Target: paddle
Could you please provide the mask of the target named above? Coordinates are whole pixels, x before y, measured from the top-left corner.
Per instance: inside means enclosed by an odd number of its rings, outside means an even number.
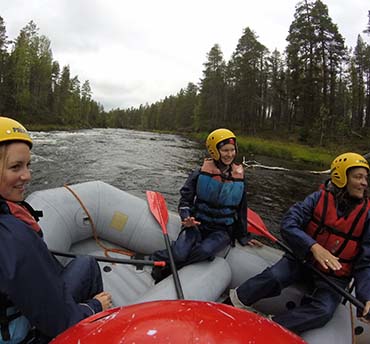
[[[365,306],[362,302],[357,299],[351,294],[344,289],[339,286],[325,275],[325,274],[312,265],[297,257],[294,253],[292,249],[269,232],[263,221],[259,215],[252,210],[248,208],[247,214],[248,224],[248,231],[255,234],[259,235],[263,235],[278,245],[284,250],[289,253],[322,279],[328,284],[337,292],[359,309],[362,313]],[[370,313],[365,317],[370,319]]]
[[[152,214],[160,225],[161,226],[165,242],[169,257],[171,269],[173,276],[178,299],[184,299],[183,293],[179,278],[174,260],[166,226],[168,219],[168,212],[165,200],[162,194],[158,192],[150,191],[146,191],[147,198],[150,210]]]
[[[97,256],[89,255],[92,257],[96,259],[97,261],[113,263],[125,264],[134,265],[149,265],[165,267],[167,262],[163,261],[140,260],[134,259],[126,259],[116,258]],[[54,255],[66,257],[74,258],[80,255],[67,252],[63,252],[52,250],[49,251]]]

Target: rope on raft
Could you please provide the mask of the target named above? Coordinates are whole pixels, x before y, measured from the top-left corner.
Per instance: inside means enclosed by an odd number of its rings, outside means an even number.
[[[99,238],[97,232],[95,224],[87,208],[83,203],[81,199],[73,189],[66,184],[64,184],[64,187],[69,191],[70,191],[79,203],[86,214],[88,218],[91,225],[93,235],[96,242],[98,246],[99,246],[104,250],[104,254],[106,257],[110,257],[109,252],[117,253],[130,256],[134,256],[135,254],[134,252],[122,249],[112,248],[110,248],[104,245]]]

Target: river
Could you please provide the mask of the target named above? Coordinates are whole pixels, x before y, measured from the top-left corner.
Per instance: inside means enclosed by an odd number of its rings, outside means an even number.
[[[35,146],[32,151],[32,181],[28,189],[28,193],[38,190],[59,187],[65,184],[72,184],[95,180],[100,180],[145,199],[145,190],[159,191],[165,196],[169,209],[175,211],[179,197],[179,191],[187,176],[196,166],[200,165],[206,153],[204,146],[178,135],[165,134],[119,129],[91,129],[74,131],[30,132]],[[260,215],[270,230],[276,233],[283,213],[295,202],[301,200],[307,195],[317,189],[320,183],[329,176],[321,174],[315,174],[299,169],[280,170],[255,167],[246,169],[248,184],[248,205]],[[290,168],[296,165],[289,161],[279,161],[261,156],[250,156],[245,152],[245,160],[255,160],[265,166],[272,167]]]

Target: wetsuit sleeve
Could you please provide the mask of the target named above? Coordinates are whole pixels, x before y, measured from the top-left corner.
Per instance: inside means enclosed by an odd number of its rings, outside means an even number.
[[[191,216],[191,211],[196,195],[196,189],[198,177],[200,172],[200,168],[198,168],[192,172],[188,177],[185,183],[181,189],[180,190],[180,199],[178,209],[179,214],[181,218],[181,220],[183,220],[188,217]]]
[[[320,196],[320,191],[318,191],[308,196],[307,196],[303,202],[298,202],[291,207],[283,217],[281,225],[281,235],[284,240],[291,248],[298,257],[305,258],[310,252],[311,247],[316,241],[303,230],[311,219],[315,208]]]
[[[358,256],[354,265],[354,271],[355,285],[356,295],[358,299],[365,303],[370,300],[370,213],[368,213],[367,219],[365,223],[365,229],[360,251]]]
[[[93,314],[95,309],[99,308],[94,299],[88,306],[81,304],[77,304],[73,299],[60,275],[60,269],[42,239],[19,220],[11,220],[7,222],[0,221],[0,241],[2,245],[0,252],[0,290],[8,295],[16,306],[43,335],[52,338],[81,320]]]
[[[84,302],[77,304],[80,306],[88,307],[87,308],[84,313],[86,313],[86,317],[99,312],[102,311],[102,306],[100,302],[96,299],[91,299]]]
[[[252,239],[252,235],[247,231],[247,187],[245,182],[245,189],[243,194],[242,199],[237,211],[237,219],[234,225],[234,235],[235,237],[242,246],[244,246]]]

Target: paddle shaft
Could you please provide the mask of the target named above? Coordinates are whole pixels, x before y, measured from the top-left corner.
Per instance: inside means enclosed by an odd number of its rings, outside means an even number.
[[[184,296],[178,273],[174,259],[172,250],[166,226],[168,219],[168,211],[164,197],[158,192],[151,191],[147,191],[146,193],[150,211],[155,218],[159,224],[162,230],[165,243],[168,254],[175,287],[178,299],[184,299]]]
[[[177,270],[173,255],[171,246],[168,234],[164,232],[164,238],[169,257],[170,265],[174,280],[174,282],[178,298],[180,299],[184,299],[184,297],[182,289]]]
[[[138,265],[143,265],[160,266],[164,266],[167,264],[163,261],[154,261],[146,260],[126,259],[116,258],[97,256],[89,255],[89,256],[94,258],[98,261],[102,262],[115,263],[121,264]],[[63,252],[52,250],[49,251],[54,255],[72,258],[75,258],[82,255],[80,255],[67,252]]]
[[[351,294],[344,289],[339,286],[329,278],[326,275],[311,264],[301,259],[296,256],[291,248],[281,241],[275,237],[269,232],[265,229],[258,225],[253,221],[248,218],[248,223],[249,223],[262,234],[264,235],[277,244],[286,252],[290,254],[323,280],[329,285],[337,292],[359,309],[362,312],[365,306],[362,302],[357,299]]]
[[[362,311],[363,311],[365,305],[351,294],[344,289],[339,286],[334,282],[324,273],[311,264],[303,260],[298,258],[293,252],[290,247],[286,245],[282,242],[279,240],[274,241],[283,249],[290,254],[295,258],[301,262],[304,266],[308,268],[328,284],[335,290],[351,303]]]

